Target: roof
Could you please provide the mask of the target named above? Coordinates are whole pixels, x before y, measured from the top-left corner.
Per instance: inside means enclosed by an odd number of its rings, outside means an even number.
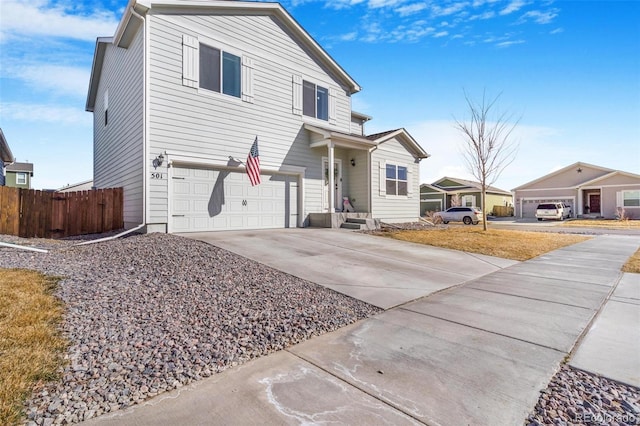
[[[440,188],[447,192],[458,191],[462,189],[475,189],[481,191],[483,186],[478,182],[464,179],[449,177],[446,176],[433,183],[433,186]],[[437,184],[444,180],[450,180],[462,184],[458,187],[442,187]],[[499,188],[491,186],[487,186],[487,192],[503,194],[507,195],[511,195],[510,191],[503,190]]]
[[[358,84],[312,37],[279,3],[248,2],[244,1],[212,0],[201,1],[195,0],[129,0],[113,38],[98,38],[94,55],[89,89],[86,106],[86,111],[93,111],[98,84],[107,43],[112,43],[117,46],[127,48],[141,24],[137,16],[144,16],[152,9],[157,9],[160,14],[164,11],[171,12],[172,9],[195,11],[226,13],[249,13],[255,15],[268,15],[277,18],[290,32],[315,58],[329,69],[348,89],[351,94],[358,92],[362,89]]]
[[[351,111],[351,116],[357,118],[358,118],[366,122],[366,121],[370,121],[372,118],[371,116],[361,113],[355,111]]]
[[[324,146],[330,141],[338,144],[338,146],[345,147],[349,147],[359,149],[369,149],[375,147],[376,143],[362,136],[340,132],[312,125],[307,123],[308,124],[304,124],[304,128],[318,136],[311,142],[310,146],[313,147]]]
[[[33,175],[33,165],[34,164],[30,163],[15,162],[11,164],[6,166],[6,171],[9,172],[27,172],[31,174],[32,177]]]
[[[4,163],[11,163],[15,160],[14,159],[13,155],[6,140],[2,130],[0,127],[0,160]]]
[[[405,146],[416,158],[421,159],[431,157],[412,136],[404,128],[400,128],[366,136],[366,138],[372,140],[378,144],[381,144],[393,139],[399,139]]]
[[[438,187],[431,184],[426,183],[422,183],[421,185],[420,183],[420,188],[426,187],[433,190],[434,192],[445,193],[447,192],[441,188]]]
[[[511,191],[515,191],[523,188],[537,183],[541,181],[557,175],[564,173],[565,171],[573,169],[577,167],[586,167],[598,169],[608,173],[615,171],[615,170],[582,162],[577,162],[570,165],[551,173],[545,175],[541,177],[526,183],[515,188]]]
[[[628,172],[620,171],[621,170],[616,170],[602,176],[583,182],[578,186],[581,187],[592,185],[602,180],[605,180],[617,175],[621,175],[632,178],[636,179],[640,179],[640,175]]]

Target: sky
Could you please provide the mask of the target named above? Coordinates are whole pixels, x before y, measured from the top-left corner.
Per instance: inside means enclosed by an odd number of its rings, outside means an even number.
[[[420,183],[432,183],[442,177],[473,178],[462,157],[463,137],[453,124],[469,119],[468,100],[497,99],[494,110],[516,125],[512,138],[519,148],[513,162],[498,176],[493,185],[506,191],[578,161],[640,174],[640,1],[427,0],[285,0],[281,4],[363,88],[352,98],[352,109],[374,117],[366,126],[367,134],[404,127],[431,156],[420,164]],[[127,0],[1,0],[0,5],[0,126],[17,160],[34,163],[33,188],[50,189],[92,179],[92,114],[84,110],[96,37],[113,36]]]

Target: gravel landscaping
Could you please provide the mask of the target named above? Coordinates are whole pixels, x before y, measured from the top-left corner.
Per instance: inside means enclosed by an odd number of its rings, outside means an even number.
[[[559,371],[542,393],[534,410],[525,423],[529,426],[552,425],[587,425],[591,426],[610,425],[640,425],[640,389],[624,385],[608,379],[573,368],[567,365],[562,365]]]
[[[133,236],[85,246],[73,246],[79,241],[41,240],[2,236],[2,241],[53,250],[47,254],[0,247],[0,267],[33,269],[47,274],[64,277],[55,293],[65,302],[66,310],[63,332],[70,342],[68,361],[58,382],[48,384],[35,392],[26,409],[29,424],[45,425],[77,422],[140,403],[147,399],[263,355],[273,352],[380,312],[377,308],[205,243],[165,234],[150,234]]]

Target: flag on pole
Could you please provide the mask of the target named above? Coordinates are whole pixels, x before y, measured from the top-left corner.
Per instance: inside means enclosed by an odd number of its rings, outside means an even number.
[[[258,146],[258,140],[257,135],[249,152],[246,163],[246,172],[253,187],[261,183],[260,170],[260,164]]]

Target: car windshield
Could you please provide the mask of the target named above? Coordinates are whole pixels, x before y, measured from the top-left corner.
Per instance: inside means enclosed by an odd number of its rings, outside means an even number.
[[[554,204],[542,204],[538,205],[537,209],[556,209],[556,205]]]

